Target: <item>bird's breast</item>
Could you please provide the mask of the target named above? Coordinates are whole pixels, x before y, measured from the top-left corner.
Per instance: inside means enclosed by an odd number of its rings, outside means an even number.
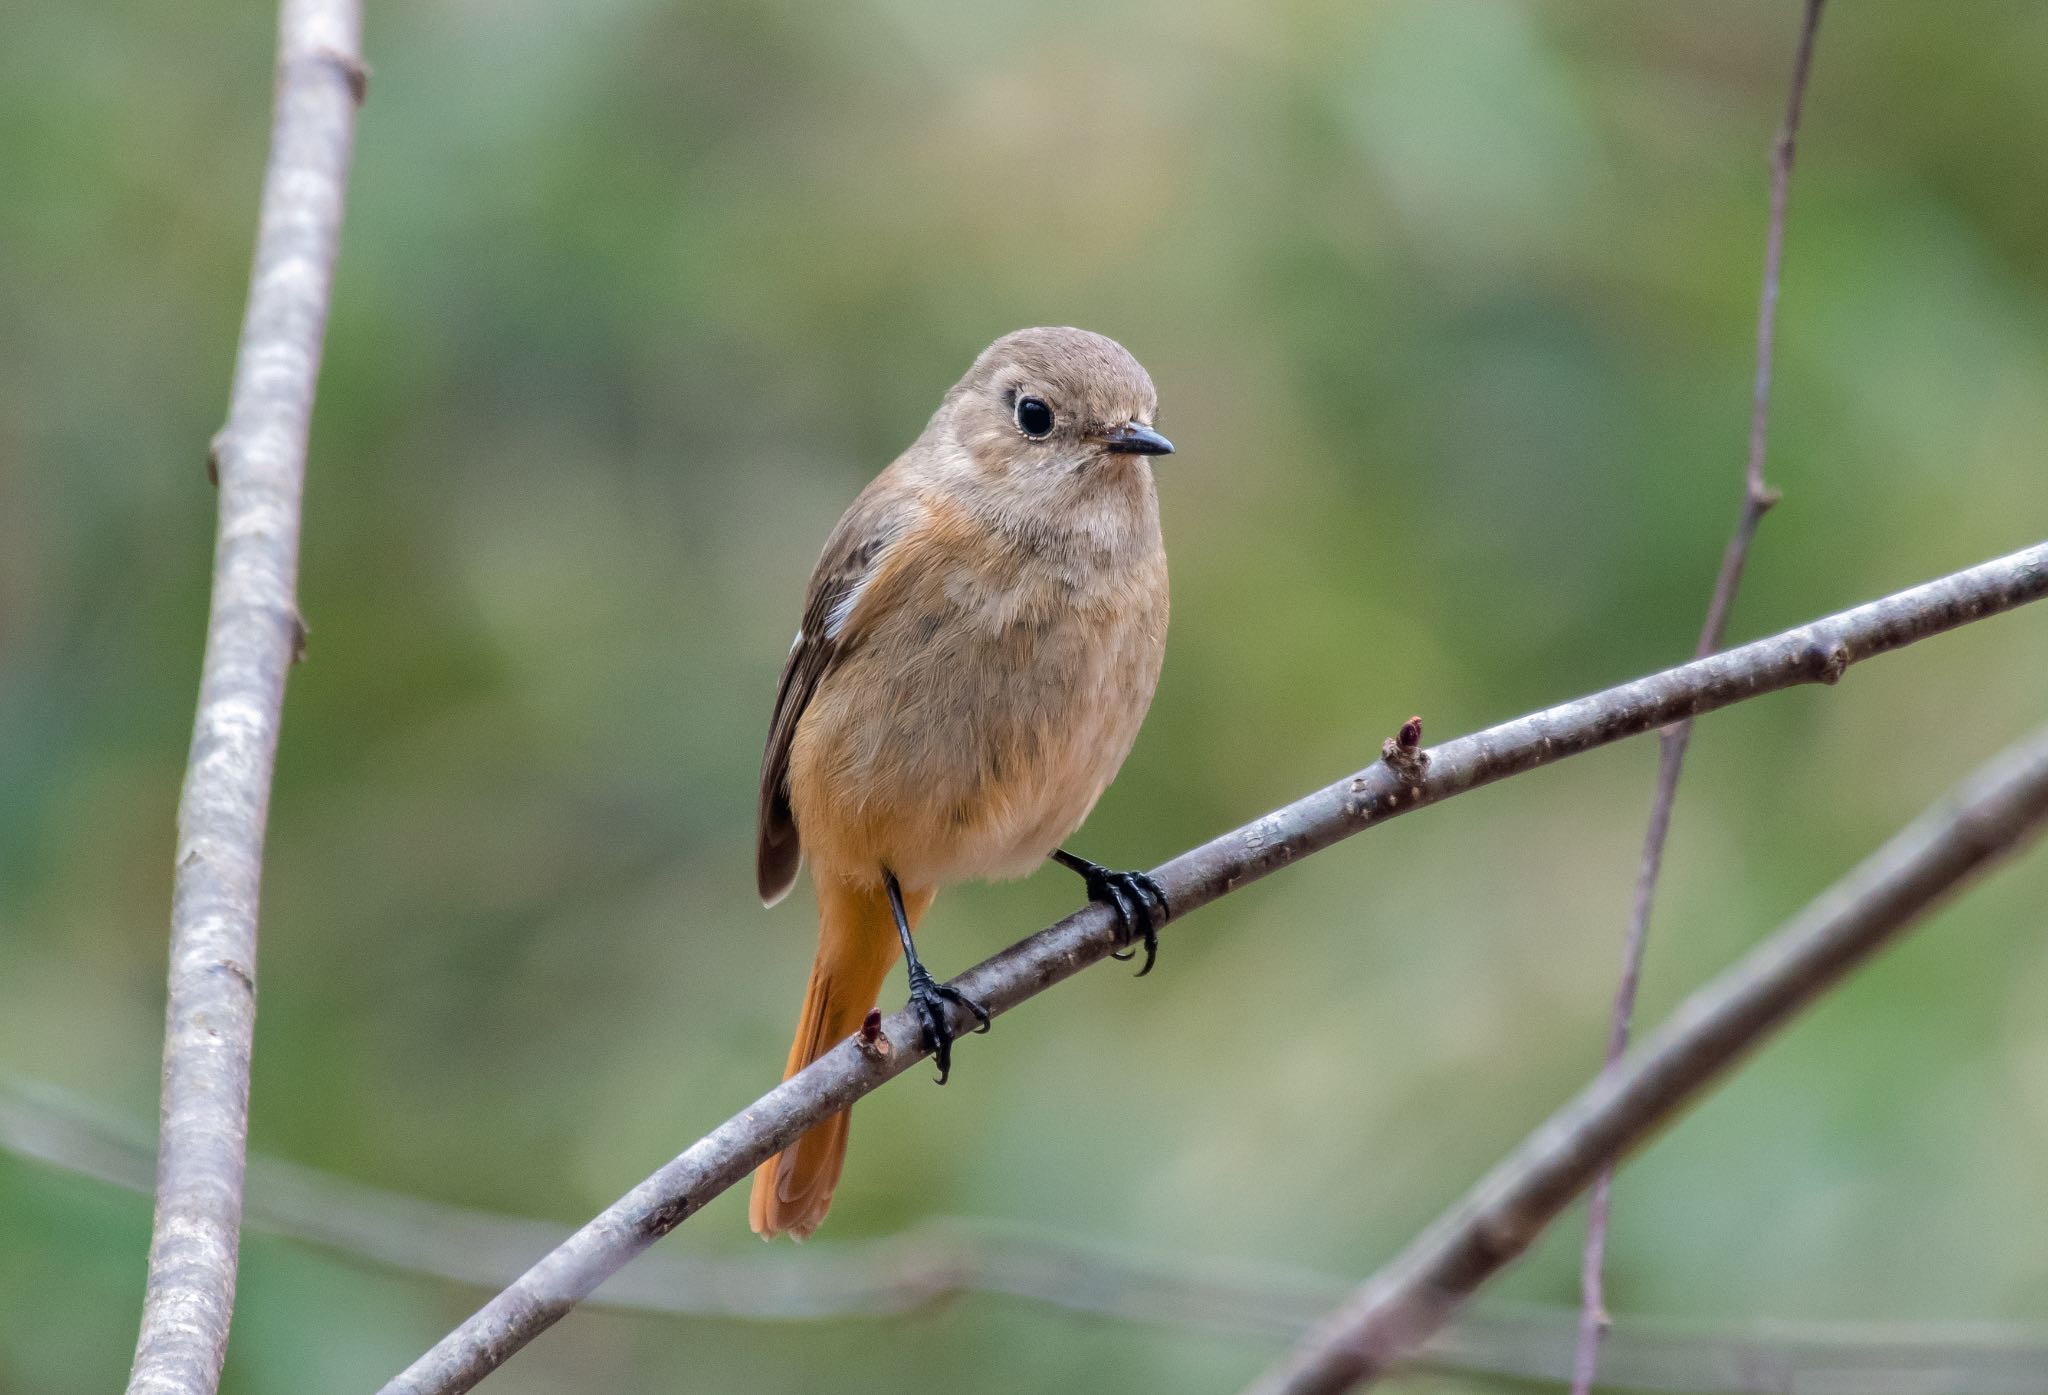
[[[1165,558],[1157,543],[1122,556],[1016,545],[983,529],[897,560],[901,579],[867,622],[854,649],[821,685],[797,730],[791,761],[791,796],[801,839],[816,865],[862,876],[870,863],[886,866],[911,886],[1027,873],[1079,824],[1127,756],[1152,695],[1163,655],[1167,610]]]

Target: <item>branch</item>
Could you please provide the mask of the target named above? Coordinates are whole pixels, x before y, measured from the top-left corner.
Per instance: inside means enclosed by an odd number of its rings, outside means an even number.
[[[158,1395],[211,1395],[218,1385],[234,1298],[253,1028],[256,931],[265,824],[286,676],[304,636],[295,600],[300,508],[307,442],[358,103],[364,84],[356,0],[285,0],[280,19],[278,82],[250,293],[237,354],[228,422],[213,444],[208,467],[220,489],[218,540],[198,708],[180,807],[173,896],[156,1207],[141,1327],[128,1389]]]
[[[1172,860],[1153,872],[1178,917],[1361,830],[1457,794],[1675,721],[1805,682],[1835,683],[1851,664],[2048,595],[2048,542],[1775,636],[1476,733],[1406,760],[1413,773],[1372,766]],[[916,1020],[902,1011],[883,1020],[877,1041],[847,1040],[691,1146],[556,1248],[384,1388],[387,1395],[432,1395],[467,1390],[577,1304],[604,1280],[795,1138],[923,1059]],[[1115,920],[1106,906],[1091,904],[958,977],[953,984],[999,1015],[1108,956],[1117,946]],[[969,1024],[955,1021],[964,1042]]]
[[[1619,1070],[1606,1072],[1545,1122],[1459,1202],[1300,1343],[1286,1360],[1249,1388],[1258,1395],[1332,1395],[1371,1378],[1426,1339],[1482,1282],[1523,1252],[1591,1179],[1679,1112],[1761,1041],[1909,928],[1975,874],[2023,847],[2048,820],[2048,726],[1997,757],[1947,800],[1925,813],[1731,969],[1686,1000],[1654,1038]]]
[[[1263,1342],[1291,1342],[1351,1289],[1348,1281],[1323,1273],[1178,1255],[1142,1255],[965,1220],[938,1218],[887,1238],[727,1256],[652,1253],[591,1296],[590,1304],[616,1311],[780,1323],[908,1316],[968,1293],[1006,1297],[1069,1313]],[[1903,1332],[1895,1324],[1704,1324],[1624,1317],[1602,1353],[1613,1380],[1628,1388],[1705,1395],[1791,1395],[1825,1373],[1830,1395],[1893,1395],[1902,1388],[1938,1390],[1944,1395],[2011,1395],[2048,1364],[2048,1328],[2010,1323],[1939,1324]],[[513,1278],[564,1234],[554,1223],[449,1206],[256,1155],[249,1158],[245,1226],[399,1272],[495,1289]],[[144,1195],[151,1187],[154,1141],[80,1098],[45,1085],[0,1080],[0,1150]],[[1547,1305],[1494,1303],[1458,1316],[1415,1355],[1417,1364],[1433,1369],[1560,1383],[1571,1373],[1577,1310]]]
[[[1794,62],[1786,111],[1773,148],[1770,208],[1756,332],[1756,351],[1743,508],[1726,547],[1694,655],[1701,658],[1720,649],[1751,543],[1764,514],[1778,501],[1777,492],[1767,486],[1763,472],[1773,373],[1775,318],[1780,289],[1788,189],[1805,91],[1824,0],[1807,0]],[[1646,946],[1650,916],[1677,789],[1692,730],[1690,719],[1677,722],[1660,734],[1658,779],[1640,860],[1604,1063],[1613,1070],[1626,1050]],[[1602,1277],[1613,1173],[1610,1167],[1596,1178],[1590,1200],[1582,1268],[1582,1312],[1571,1388],[1573,1395],[1588,1395],[1593,1381],[1601,1334],[1607,1323]]]

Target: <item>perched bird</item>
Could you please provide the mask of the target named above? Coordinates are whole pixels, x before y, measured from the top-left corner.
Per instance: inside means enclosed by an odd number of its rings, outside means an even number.
[[[1174,448],[1154,427],[1157,394],[1144,368],[1116,341],[1078,328],[1028,328],[996,340],[947,394],[919,438],[860,493],[828,538],[809,585],[800,629],[781,674],[760,782],[756,875],[765,905],[782,899],[808,857],[819,906],[819,941],[785,1079],[861,1027],[900,948],[907,961],[910,999],[944,1084],[953,1036],[949,1002],[988,1025],[987,1011],[926,972],[911,936],[939,886],[955,881],[1022,877],[1049,857],[1084,876],[1090,897],[1115,908],[1127,946],[1142,941],[1150,970],[1166,899],[1149,876],[1110,871],[1058,847],[1088,814],[1129,753],[1159,677],[1168,617],[1167,571],[1150,459]],[[810,1131],[756,1172],[749,1221],[758,1234],[809,1236],[824,1218],[841,1171],[850,1121],[844,1112]]]

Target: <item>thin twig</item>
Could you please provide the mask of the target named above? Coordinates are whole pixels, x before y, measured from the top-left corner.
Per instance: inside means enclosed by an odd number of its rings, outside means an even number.
[[[294,600],[306,447],[363,74],[356,0],[286,0],[281,10],[276,98],[251,285],[237,356],[227,425],[214,440],[208,466],[220,489],[218,540],[198,708],[180,809],[173,896],[156,1207],[143,1312],[129,1389],[154,1395],[211,1395],[218,1385],[234,1299],[254,1012],[257,915],[265,826],[286,676],[304,636]]]
[[[1743,503],[1738,522],[1727,544],[1695,651],[1696,659],[1720,649],[1752,540],[1765,513],[1778,501],[1778,492],[1766,485],[1764,466],[1772,384],[1776,312],[1780,291],[1789,182],[1816,34],[1825,0],[1806,0],[1785,113],[1773,147],[1770,207],[1756,330],[1755,364]],[[1645,951],[1651,911],[1678,785],[1692,730],[1691,720],[1682,720],[1660,733],[1658,778],[1640,859],[1605,1055],[1606,1068],[1613,1069],[1627,1048]],[[1591,1191],[1582,1266],[1582,1312],[1572,1380],[1572,1395],[1588,1395],[1593,1382],[1601,1335],[1608,1323],[1602,1279],[1613,1174],[1610,1168],[1599,1175]]]
[[[786,1324],[853,1318],[886,1319],[921,1312],[968,1294],[1014,1299],[1066,1313],[1259,1342],[1293,1342],[1350,1290],[1344,1278],[1289,1267],[1177,1255],[1147,1255],[959,1218],[936,1218],[888,1238],[713,1256],[653,1251],[592,1295],[590,1305],[617,1311]],[[1824,1375],[1830,1395],[2043,1395],[2048,1389],[2048,1328],[2017,1323],[1859,1324],[1706,1323],[1623,1317],[1602,1352],[1609,1373],[1626,1388],[1705,1395],[1793,1395]],[[398,1272],[494,1289],[513,1279],[565,1234],[554,1223],[460,1208],[385,1190],[260,1155],[249,1157],[244,1226]],[[151,1190],[154,1140],[78,1097],[45,1085],[0,1080],[0,1150],[145,1195]],[[1431,1369],[1561,1383],[1571,1373],[1576,1308],[1493,1301],[1459,1315],[1416,1354],[1415,1364]]]
[[[1686,1000],[1642,1050],[1596,1080],[1551,1117],[1451,1209],[1298,1344],[1288,1358],[1249,1388],[1253,1395],[1332,1395],[1372,1378],[1425,1341],[1480,1284],[1525,1250],[1591,1179],[1691,1103],[1751,1049],[1922,918],[1975,874],[2026,845],[2048,820],[2048,726],[1995,758],[1952,795],[1920,817],[1729,970]]]
[[[1802,627],[1467,736],[1427,752],[1425,773],[1411,784],[1381,762],[1176,858],[1153,873],[1178,917],[1370,826],[1454,795],[1673,722],[1800,683],[1834,683],[1852,663],[2048,595],[2048,542]],[[890,1051],[864,1050],[851,1038],[695,1143],[570,1237],[384,1388],[388,1395],[424,1395],[467,1390],[587,1296],[596,1286],[795,1138],[925,1058],[915,1017],[900,1011],[882,1021]],[[1113,913],[1093,903],[958,977],[954,986],[1000,1014],[1108,956],[1119,945]],[[970,1023],[955,1023],[965,1041]]]

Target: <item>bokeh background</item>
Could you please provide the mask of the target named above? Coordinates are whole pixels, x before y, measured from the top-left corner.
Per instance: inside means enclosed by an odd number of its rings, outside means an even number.
[[[1023,323],[1079,323],[1120,337],[1153,371],[1179,452],[1161,470],[1176,618],[1158,702],[1126,770],[1074,846],[1108,863],[1148,864],[1364,764],[1411,711],[1437,740],[1684,657],[1738,500],[1771,140],[1799,7],[1443,0],[1285,4],[429,0],[370,7],[366,106],[312,448],[302,586],[311,650],[291,682],[266,878],[252,1146],[259,1152],[442,1202],[576,1223],[776,1079],[812,949],[808,892],[769,912],[752,899],[753,785],[770,696],[815,548],[986,341]],[[1152,978],[1093,972],[971,1043],[944,1093],[911,1076],[863,1105],[825,1247],[955,1215],[1147,1253],[1363,1275],[1595,1069],[1656,756],[1642,740],[1458,800],[1320,856],[1175,928]],[[202,460],[223,412],[268,122],[270,7],[0,0],[0,909],[0,1076],[61,1087],[145,1129],[154,1112],[173,817],[199,663],[214,502]],[[2048,533],[2048,9],[1872,0],[1827,14],[1795,181],[1769,476],[1786,494],[1758,541],[1732,635],[1749,638],[2029,543]],[[1797,1027],[1638,1159],[1619,1183],[1609,1293],[1616,1311],[1700,1321],[2028,1319],[2048,1306],[2048,857],[1975,890]],[[1765,933],[1971,766],[2048,712],[2048,613],[2018,613],[1704,722],[1682,794],[1644,990],[1645,1023]],[[492,1380],[494,1391],[1232,1389],[1276,1353],[1261,1342],[1081,1320],[989,1297],[902,1320],[773,1325],[577,1314]],[[149,1219],[146,1199],[0,1155],[0,1390],[109,1390],[130,1357]],[[231,1392],[371,1389],[484,1296],[252,1234],[226,1383]],[[927,923],[931,963],[953,972],[1075,905],[1071,876],[948,893]],[[1500,1286],[1502,1295],[1569,1305],[1582,1225],[1575,1212]],[[761,1254],[735,1192],[664,1243],[675,1253]]]

